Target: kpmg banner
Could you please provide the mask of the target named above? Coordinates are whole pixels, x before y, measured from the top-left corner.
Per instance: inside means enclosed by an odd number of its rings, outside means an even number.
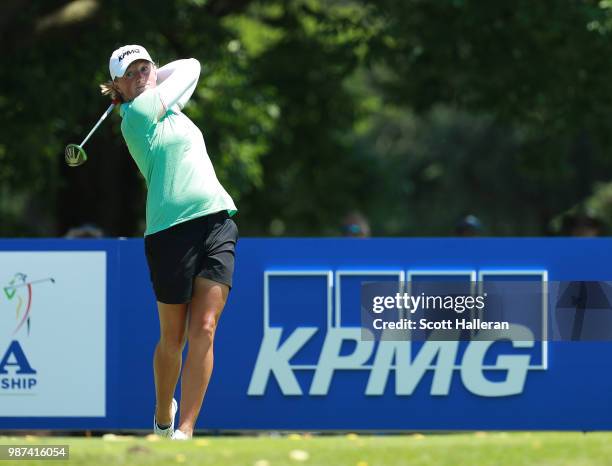
[[[542,429],[612,430],[612,344],[609,339],[609,284],[612,280],[612,239],[441,239],[241,239],[238,246],[235,281],[215,339],[215,369],[197,428],[211,430],[385,430]],[[105,285],[106,302],[88,290],[89,304],[106,306],[106,347],[101,342],[92,322],[67,323],[71,331],[87,332],[89,351],[105,352],[105,372],[93,383],[91,369],[84,378],[91,389],[101,383],[105,389],[105,414],[61,412],[63,407],[37,418],[26,418],[27,406],[0,413],[0,429],[45,427],[52,428],[149,429],[155,401],[151,362],[159,331],[155,301],[150,287],[142,240],[14,241],[0,241],[0,249],[64,254],[91,251],[106,254],[106,281],[85,271],[91,266],[74,262],[68,268],[81,288]],[[433,296],[441,283],[452,300],[452,312],[468,316],[463,307],[472,306],[469,321],[489,319],[517,324],[512,333],[500,334],[493,328],[460,328],[470,338],[430,338],[438,329],[413,329],[417,338],[369,338],[364,335],[363,312],[385,307],[385,297],[395,297],[395,312],[406,296]],[[0,270],[10,291],[14,273],[24,272],[31,281],[60,277],[56,269],[36,275],[0,260]],[[16,378],[19,357],[6,337],[5,378]],[[87,357],[80,342],[72,340],[57,350],[63,357]],[[436,308],[422,309],[424,319],[433,323],[443,320]],[[19,323],[14,308],[2,331],[10,334]],[[19,343],[34,370],[33,348]],[[363,303],[363,290],[371,283],[377,284],[369,299]],[[501,292],[517,289],[509,306]],[[48,332],[60,332],[64,322],[47,325]],[[31,285],[56,287],[59,280]],[[404,329],[385,329],[396,336]],[[58,376],[57,383],[69,385],[65,378]],[[408,321],[411,309],[401,309]],[[36,351],[44,352],[45,340]]]

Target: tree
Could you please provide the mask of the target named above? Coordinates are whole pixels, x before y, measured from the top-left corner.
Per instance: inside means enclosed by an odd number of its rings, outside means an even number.
[[[414,1],[400,2],[389,1],[369,2],[385,20],[384,32],[372,38],[369,44],[368,58],[374,81],[386,98],[385,102],[414,109],[419,116],[425,114],[437,105],[444,105],[455,110],[493,118],[496,123],[521,134],[519,162],[512,173],[532,186],[539,186],[537,202],[525,203],[520,195],[510,212],[522,211],[521,218],[539,216],[539,226],[525,230],[519,221],[514,222],[514,231],[532,234],[543,234],[551,217],[589,194],[593,183],[606,178],[612,167],[609,151],[611,141],[608,126],[612,113],[609,103],[612,91],[608,77],[612,73],[610,33],[610,7],[608,2],[558,1],[533,2],[524,0],[510,2],[481,2],[473,0]]]

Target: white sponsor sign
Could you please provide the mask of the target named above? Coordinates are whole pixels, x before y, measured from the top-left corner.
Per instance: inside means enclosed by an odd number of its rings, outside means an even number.
[[[0,252],[0,417],[44,417],[48,416],[75,417],[105,416],[106,260],[106,251],[41,251],[37,252]]]

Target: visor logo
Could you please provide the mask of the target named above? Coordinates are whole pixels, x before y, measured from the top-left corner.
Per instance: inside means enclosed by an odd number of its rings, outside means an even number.
[[[118,61],[121,62],[125,56],[136,53],[140,53],[140,50],[138,49],[132,49],[124,52],[118,57]]]

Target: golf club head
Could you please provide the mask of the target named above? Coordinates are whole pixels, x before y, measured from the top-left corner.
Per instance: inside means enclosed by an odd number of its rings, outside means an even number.
[[[87,161],[87,157],[86,153],[82,147],[76,144],[68,144],[65,149],[65,160],[68,166],[72,167],[76,167],[82,165]]]

